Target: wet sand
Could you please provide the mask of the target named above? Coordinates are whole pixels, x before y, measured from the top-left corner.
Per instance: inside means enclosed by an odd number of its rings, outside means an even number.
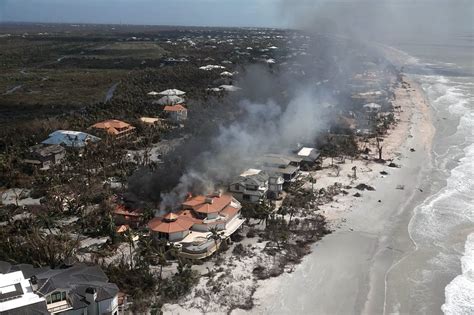
[[[294,272],[277,278],[264,281],[254,295],[256,307],[249,313],[284,314],[294,313],[301,314],[382,314],[387,307],[385,291],[387,271],[408,252],[414,249],[408,233],[408,224],[412,216],[414,207],[427,197],[430,182],[422,181],[430,172],[430,162],[431,145],[434,129],[431,122],[431,114],[422,90],[417,84],[411,82],[411,89],[397,91],[397,103],[404,109],[400,116],[400,122],[386,139],[386,154],[394,157],[395,163],[400,164],[402,168],[390,168],[375,163],[370,165],[372,179],[367,183],[375,187],[376,191],[363,193],[362,198],[346,197],[339,199],[336,206],[332,205],[324,210],[328,218],[333,220],[339,227],[335,232],[314,245],[313,251]],[[399,287],[400,292],[397,301],[411,298],[403,295],[403,287]],[[379,170],[386,170],[390,175],[380,176]],[[396,311],[398,305],[390,305],[389,312]]]

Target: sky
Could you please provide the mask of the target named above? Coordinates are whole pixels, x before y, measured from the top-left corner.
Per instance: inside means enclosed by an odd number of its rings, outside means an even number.
[[[132,24],[213,26],[255,26],[280,27],[284,25],[279,19],[276,4],[280,0],[0,0],[0,21],[53,22],[81,23]]]
[[[416,32],[435,33],[442,32],[444,28],[474,28],[474,0],[0,0],[0,21],[80,23],[131,24],[171,25],[200,26],[239,26],[274,27],[303,27],[315,25],[315,19],[321,21],[328,18],[349,28],[361,26],[364,31],[368,31],[381,28],[391,32],[396,29]]]

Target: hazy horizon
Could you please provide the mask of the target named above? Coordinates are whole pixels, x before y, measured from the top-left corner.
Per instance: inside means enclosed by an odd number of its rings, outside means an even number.
[[[318,0],[314,1],[304,0],[144,0],[0,0],[0,22],[66,23],[106,24],[156,25],[212,27],[248,27],[297,28],[309,22],[313,25],[316,18],[324,22],[329,14],[332,20],[328,25],[340,24],[349,28],[358,27],[363,31],[375,31],[369,26],[376,23],[380,32],[399,32],[413,31],[427,33],[444,33],[443,28],[452,29],[474,29],[474,1],[464,0],[422,0],[418,1],[396,0]]]

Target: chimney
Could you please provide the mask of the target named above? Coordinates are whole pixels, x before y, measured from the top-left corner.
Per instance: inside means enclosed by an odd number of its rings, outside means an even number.
[[[219,189],[218,191],[214,191],[211,195],[211,197],[216,197],[220,198],[222,195],[222,193]]]
[[[213,198],[209,197],[205,199],[205,203],[210,204],[214,203],[213,202]]]
[[[97,296],[97,293],[95,288],[90,287],[85,290],[85,298],[88,304],[89,304],[87,308],[87,314],[98,314],[97,304],[96,300]]]
[[[38,288],[38,283],[37,278],[34,274],[30,279],[30,281],[32,288],[33,292],[36,292]]]

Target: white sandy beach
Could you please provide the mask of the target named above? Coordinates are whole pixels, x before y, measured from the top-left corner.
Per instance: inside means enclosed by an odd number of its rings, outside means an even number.
[[[376,191],[360,191],[354,188],[348,190],[349,194],[335,196],[334,201],[320,207],[335,232],[313,245],[313,252],[305,257],[301,265],[288,268],[292,272],[267,280],[256,282],[252,275],[253,268],[262,262],[262,254],[241,260],[228,255],[224,264],[234,266],[221,277],[225,283],[223,293],[207,295],[202,293],[208,281],[203,279],[189,297],[179,305],[166,305],[163,310],[168,314],[227,313],[221,306],[233,304],[245,304],[246,297],[251,296],[253,289],[258,286],[254,296],[254,308],[248,312],[237,308],[232,314],[250,313],[285,314],[296,312],[300,314],[315,314],[382,313],[385,299],[384,291],[386,270],[412,246],[406,228],[411,215],[407,209],[413,209],[411,205],[426,197],[424,188],[428,183],[420,183],[423,173],[427,169],[433,133],[429,108],[421,88],[416,83],[404,78],[411,86],[407,88],[400,87],[396,91],[396,105],[401,108],[396,114],[397,123],[385,137],[383,159],[392,159],[401,168],[392,168],[373,161],[377,157],[375,144],[369,144],[372,153],[364,159],[348,160],[339,165],[340,171],[337,176],[333,168],[327,168],[310,174],[317,179],[314,189],[326,188],[336,182],[353,187],[361,183],[375,187]],[[351,178],[353,165],[357,167],[357,179]],[[262,249],[262,244],[254,244],[253,250],[257,252]],[[353,196],[357,191],[363,196],[357,198]],[[404,224],[393,224],[402,219]],[[388,175],[381,175],[380,171],[386,171]],[[250,244],[256,240],[244,240]],[[328,158],[323,165],[331,163]],[[308,190],[311,184],[306,183]],[[231,300],[223,301],[224,297]]]
[[[264,281],[254,295],[256,307],[249,313],[284,314],[292,313],[305,314],[346,314],[355,313],[376,314],[383,313],[385,297],[386,273],[391,265],[413,247],[408,235],[407,227],[414,204],[426,197],[425,188],[429,183],[420,182],[424,171],[428,170],[429,157],[434,129],[431,123],[431,115],[423,93],[417,83],[411,82],[411,88],[407,91],[400,88],[397,92],[397,105],[401,105],[400,122],[390,133],[385,140],[385,151],[384,158],[392,157],[402,168],[391,168],[374,162],[348,161],[343,165],[339,178],[327,177],[318,184],[328,184],[328,178],[347,184],[343,180],[351,181],[345,174],[352,174],[351,168],[356,164],[359,170],[357,179],[351,184],[366,183],[375,187],[377,191],[364,191],[361,198],[354,198],[351,194],[342,196],[335,202],[326,205],[323,209],[327,217],[337,228],[335,232],[314,245],[313,251],[293,273],[285,274],[280,277]],[[389,175],[379,175],[383,169]],[[393,224],[397,221],[403,221],[403,224]]]

